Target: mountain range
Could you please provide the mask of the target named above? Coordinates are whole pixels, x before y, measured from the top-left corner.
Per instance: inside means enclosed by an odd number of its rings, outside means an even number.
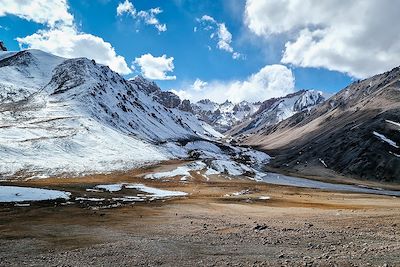
[[[163,95],[157,93],[158,88],[152,83],[139,78],[129,82],[107,67],[85,58],[65,59],[37,50],[27,50],[19,52],[1,52],[0,57],[0,155],[1,160],[0,171],[3,175],[14,174],[26,176],[32,173],[36,175],[48,173],[84,173],[94,171],[109,171],[133,167],[174,157],[170,147],[164,147],[163,143],[182,140],[213,139],[223,136],[206,123],[198,120],[192,113],[173,108],[161,100]]]
[[[81,174],[122,170],[171,159],[203,159],[194,168],[208,166],[210,173],[225,173],[237,175],[251,172],[254,178],[261,175],[260,169],[253,169],[255,165],[303,176],[328,176],[343,175],[356,178],[392,181],[398,180],[400,176],[400,93],[400,68],[364,80],[355,82],[326,100],[321,92],[312,90],[301,90],[285,96],[254,103],[246,102],[234,103],[227,101],[221,104],[205,99],[195,103],[181,99],[173,93],[161,90],[155,83],[140,76],[127,80],[107,67],[85,58],[66,59],[37,50],[25,50],[20,52],[0,51],[0,172],[3,177],[31,177],[68,174]],[[249,146],[264,151],[273,157],[257,151],[252,151]]]
[[[196,103],[191,104],[193,113],[200,119],[213,126],[217,130],[222,133],[229,133],[229,135],[235,135],[241,133],[249,133],[257,130],[259,126],[266,125],[275,124],[293,115],[306,109],[310,109],[314,106],[324,101],[322,92],[311,90],[301,90],[283,97],[269,99],[262,102],[250,103],[252,102],[244,101],[235,104],[227,100],[221,104],[215,103],[208,99],[201,100]]]
[[[334,176],[338,174],[355,178],[390,181],[399,181],[400,173],[400,68],[398,67],[389,71],[364,80],[354,82],[321,104],[311,111],[303,111],[275,125],[267,125],[258,132],[247,136],[243,135],[237,137],[237,142],[258,147],[268,152],[274,157],[271,163],[273,167],[303,175],[319,176],[322,174],[326,176]]]

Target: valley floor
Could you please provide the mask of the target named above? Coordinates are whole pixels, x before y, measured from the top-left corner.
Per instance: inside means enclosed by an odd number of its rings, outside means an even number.
[[[39,179],[22,182],[6,183],[10,185],[21,185],[69,191],[76,203],[70,204],[60,201],[48,201],[32,203],[26,207],[16,207],[12,204],[0,204],[0,266],[222,266],[400,266],[400,201],[398,197],[351,193],[329,192],[320,190],[273,185],[242,179],[229,180],[224,178],[213,177],[208,181],[200,174],[192,174],[193,179],[188,181],[172,178],[167,182],[160,180],[147,180],[137,177],[144,172],[157,172],[178,166],[180,162],[170,162],[166,165],[122,173],[88,176],[80,178]],[[127,193],[123,190],[111,193],[85,191],[99,184],[140,183],[156,188],[188,192],[189,196],[124,205],[114,208],[106,208],[106,203],[99,204],[87,201],[76,201],[77,197],[103,198],[106,193],[117,198]]]

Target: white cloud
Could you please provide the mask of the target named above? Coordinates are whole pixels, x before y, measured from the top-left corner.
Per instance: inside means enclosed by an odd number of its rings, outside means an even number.
[[[395,25],[400,25],[400,17],[397,12],[400,8],[400,2],[387,0],[356,0],[352,1],[334,0],[327,1],[307,0],[246,0],[245,21],[249,29],[257,35],[267,37],[276,34],[286,34],[291,39],[286,43],[281,62],[303,67],[321,67],[346,73],[357,78],[362,78],[386,71],[400,64],[400,32]]]
[[[193,90],[198,91],[200,91],[204,89],[208,84],[208,83],[197,78],[193,84],[192,86]]]
[[[231,44],[232,40],[232,35],[227,29],[224,23],[220,23],[218,29],[218,37],[219,39],[218,44],[217,44],[219,49],[224,50],[228,52],[233,53],[233,49],[230,44]]]
[[[126,2],[120,3],[117,7],[117,15],[120,16],[124,14],[125,13],[132,14],[130,15],[135,16],[136,14],[136,10],[131,2],[127,0],[124,1]]]
[[[150,9],[146,11],[142,10],[141,11],[137,11],[134,6],[129,0],[125,0],[125,2],[121,3],[117,6],[117,16],[121,16],[125,13],[130,14],[133,18],[137,19],[142,20],[145,24],[154,26],[158,31],[159,33],[167,31],[167,27],[166,24],[162,24],[158,19],[156,16],[157,15],[163,12],[159,7],[153,8]]]
[[[97,62],[108,65],[113,70],[122,74],[129,74],[131,72],[124,58],[116,54],[115,50],[110,43],[106,42],[101,38],[93,35],[79,32],[73,27],[60,27],[48,30],[40,30],[32,35],[21,38],[17,38],[17,40],[21,46],[27,46],[30,48],[40,49],[62,57],[70,58],[85,57],[91,59],[95,59]]]
[[[198,79],[187,89],[175,90],[171,90],[183,99],[188,99],[192,101],[198,101],[207,98],[213,101],[221,103],[227,100],[229,100],[236,103],[244,100],[254,102],[265,100],[274,97],[284,96],[290,93],[294,92],[294,77],[292,71],[283,65],[267,65],[246,79],[242,81],[239,80],[226,82],[220,81],[215,81],[205,82]]]
[[[232,54],[232,58],[235,59],[239,59],[243,56],[241,54],[235,51],[231,45],[232,41],[232,35],[227,28],[225,24],[226,23],[221,23],[217,22],[214,18],[208,15],[204,15],[197,21],[203,24],[203,29],[207,31],[213,31],[210,35],[210,39],[212,39],[216,38],[217,40],[217,45],[216,47],[221,50],[223,50]],[[196,30],[197,32],[197,27]]]
[[[174,70],[174,66],[173,62],[174,58],[172,57],[167,58],[167,56],[163,55],[160,57],[155,57],[150,54],[145,54],[140,57],[135,59],[133,63],[139,66],[144,77],[149,79],[156,80],[175,80],[177,76],[171,76],[167,75],[168,72],[172,72]]]
[[[76,57],[87,57],[91,59],[95,59],[98,63],[109,65],[111,69],[122,74],[132,73],[125,61],[124,57],[117,55],[111,44],[96,36],[78,31],[74,22],[74,17],[69,13],[67,1],[65,0],[54,1],[50,0],[22,0],[18,1],[0,0],[0,16],[14,15],[27,20],[36,22],[47,26],[46,29],[42,29],[29,36],[16,38],[21,48],[29,48],[40,49],[54,54],[60,56],[69,58]]]
[[[56,1],[52,0],[43,0],[39,1],[29,0],[22,0],[18,1],[8,0],[0,0],[0,17],[8,15],[14,15],[27,20],[42,24],[45,24],[52,27],[57,23],[62,23],[66,25],[73,25],[73,17],[68,11],[68,5],[66,0],[60,0]]]
[[[203,15],[201,19],[203,21],[208,21],[213,23],[217,23],[215,19],[212,17],[208,15]]]

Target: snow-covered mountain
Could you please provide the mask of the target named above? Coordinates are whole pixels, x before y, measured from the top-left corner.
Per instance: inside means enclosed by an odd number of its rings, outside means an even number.
[[[261,103],[252,103],[245,101],[235,104],[229,101],[225,101],[224,103],[220,104],[213,102],[208,99],[204,99],[192,104],[192,109],[194,114],[200,119],[206,122],[211,125],[217,130],[222,133],[227,131],[231,129],[232,127],[248,118],[258,111]]]
[[[313,90],[301,90],[294,93],[278,98],[272,98],[265,101],[260,105],[258,111],[253,114],[250,119],[244,121],[240,124],[234,127],[228,134],[232,135],[255,133],[260,131],[267,126],[276,124],[290,117],[299,112],[309,110],[325,100],[322,94],[322,92]]]
[[[140,90],[146,94],[151,96],[154,100],[168,108],[176,108],[188,112],[192,112],[192,108],[189,100],[185,100],[181,101],[181,99],[177,95],[172,92],[168,91],[162,91],[155,82],[147,80],[141,76],[137,76],[129,80],[129,82],[135,85]]]
[[[141,78],[127,81],[108,67],[84,58],[65,59],[37,50],[28,50],[19,52],[0,52],[0,175],[17,174],[21,176],[68,173],[82,173],[96,171],[109,171],[133,167],[147,163],[171,158],[176,156],[172,142],[181,140],[208,139],[214,140],[222,136],[206,123],[198,120],[192,113],[183,111],[171,99],[175,97],[166,98],[156,85]]]

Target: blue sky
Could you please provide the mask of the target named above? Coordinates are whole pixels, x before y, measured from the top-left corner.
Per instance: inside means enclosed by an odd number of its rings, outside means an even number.
[[[142,73],[141,65],[134,61],[147,53],[156,58],[165,55],[165,59],[171,59],[173,64],[172,70],[166,73],[167,77],[175,76],[176,80],[154,79],[163,90],[186,91],[197,79],[210,87],[215,86],[225,88],[222,84],[229,84],[229,88],[240,82],[239,90],[246,90],[245,82],[264,67],[275,64],[284,65],[291,71],[294,78],[294,90],[303,89],[317,89],[329,93],[337,92],[355,79],[365,75],[356,75],[352,63],[339,65],[333,61],[329,62],[324,58],[317,62],[304,56],[300,60],[297,52],[290,56],[285,44],[296,41],[298,34],[292,32],[301,24],[295,25],[291,29],[278,32],[282,25],[266,29],[255,10],[249,8],[253,5],[265,12],[266,18],[271,10],[266,4],[249,0],[214,0],[206,1],[184,0],[133,0],[129,1],[134,8],[134,15],[128,11],[118,15],[117,6],[125,1],[103,0],[70,0],[65,3],[67,12],[72,15],[75,34],[83,33],[100,38],[113,47],[117,56],[123,57],[129,69],[133,65],[132,72],[124,76],[128,78]],[[41,21],[32,14],[25,15],[9,6],[10,10],[0,11],[0,37],[10,50],[20,50],[20,42],[22,47],[45,48],[52,46],[42,43],[38,44],[33,41],[22,43],[16,39],[32,35],[41,30],[53,29],[64,23],[70,26],[71,22],[59,22],[53,26],[47,17]],[[141,10],[146,12],[157,7],[161,12],[156,12],[155,17],[160,25],[165,25],[166,31],[159,31],[154,24],[149,24],[137,15]],[[228,49],[218,49],[218,29],[223,24],[231,35]],[[206,15],[215,21],[201,20]],[[286,60],[282,60],[285,49],[288,55]],[[239,58],[233,59],[233,53],[240,54]],[[71,56],[80,55],[80,51],[75,51]],[[209,88],[203,93],[206,95],[213,88]],[[76,45],[75,50],[83,49]],[[264,96],[277,96],[272,93]],[[279,90],[272,87],[270,91]],[[316,58],[321,57],[313,52]],[[352,61],[346,58],[343,62]],[[335,27],[333,18],[331,24]],[[276,94],[283,94],[285,90]],[[214,38],[210,37],[214,32]],[[333,71],[328,69],[338,69]]]

